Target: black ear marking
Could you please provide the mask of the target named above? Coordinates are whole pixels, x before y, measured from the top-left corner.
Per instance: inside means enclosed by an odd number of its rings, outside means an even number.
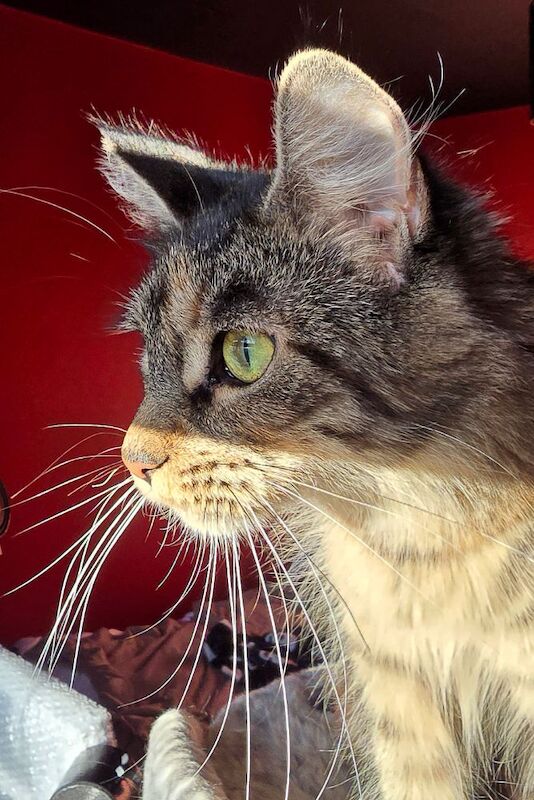
[[[241,182],[241,176],[239,172],[212,167],[187,164],[176,160],[120,150],[116,152],[159,196],[165,204],[176,215],[177,220],[189,218],[218,203],[224,195],[231,191]]]
[[[181,141],[167,134],[153,124],[145,131],[134,119],[118,126],[98,118],[91,118],[101,134],[101,149],[99,168],[109,185],[122,200],[124,211],[136,225],[151,230],[160,230],[182,224],[210,209],[219,206],[223,197],[232,203],[232,199],[239,195],[250,171],[238,167],[235,163],[218,160],[186,140]]]

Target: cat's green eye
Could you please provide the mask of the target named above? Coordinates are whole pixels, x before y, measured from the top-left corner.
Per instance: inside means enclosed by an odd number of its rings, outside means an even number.
[[[225,334],[222,347],[224,361],[227,369],[233,377],[244,383],[252,383],[256,381],[264,374],[272,359],[274,352],[274,344],[272,339],[264,333],[256,333],[245,330],[233,330]]]

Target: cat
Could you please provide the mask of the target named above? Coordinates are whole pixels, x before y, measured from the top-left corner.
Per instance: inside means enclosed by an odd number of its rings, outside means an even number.
[[[328,663],[323,692],[338,709],[340,721],[336,741],[351,779],[345,796],[399,800],[459,800],[485,790],[497,762],[500,776],[518,800],[534,798],[534,650],[533,513],[534,273],[508,250],[495,217],[475,194],[451,181],[420,152],[419,141],[394,99],[351,62],[327,50],[303,50],[290,59],[279,77],[274,112],[275,167],[256,169],[218,160],[194,145],[155,130],[97,120],[102,136],[101,168],[133,220],[144,229],[154,265],[129,300],[123,326],[142,332],[145,397],[123,441],[123,457],[142,496],[181,525],[184,535],[199,538],[234,559],[241,541],[257,541],[302,603],[319,654]],[[169,712],[178,732],[168,745],[175,754],[188,753],[187,725],[177,712]],[[188,789],[169,776],[168,798],[192,797]],[[161,792],[145,791],[145,800],[163,799]]]

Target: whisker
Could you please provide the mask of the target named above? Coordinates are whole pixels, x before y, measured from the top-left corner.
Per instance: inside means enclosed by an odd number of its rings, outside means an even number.
[[[158,590],[163,586],[168,579],[172,573],[182,553],[183,544],[178,551],[171,565],[162,579],[159,583],[156,588]],[[197,560],[194,568],[191,574],[195,574],[196,564],[201,564],[202,552],[201,548],[198,548],[197,556]],[[188,541],[185,553],[182,559],[182,563],[184,562],[188,554],[191,541]],[[198,574],[200,571],[200,567],[199,565]],[[151,527],[154,521],[152,520]]]
[[[210,550],[210,556],[208,564],[208,571],[201,600],[200,607],[190,640],[184,654],[177,666],[161,685],[147,694],[132,701],[129,701],[118,706],[118,708],[124,708],[149,699],[165,688],[178,672],[184,664],[191,649],[202,618],[203,611],[206,606],[206,600],[210,586],[211,579],[211,588],[213,593],[214,585],[215,565],[211,548]],[[206,618],[209,619],[209,609],[206,609]],[[213,578],[211,577],[213,572]]]
[[[110,489],[106,489],[70,507],[48,517],[18,532],[14,536],[19,536],[62,516],[84,506],[107,493]],[[116,486],[118,488],[132,482],[132,478],[129,477]]]
[[[283,668],[283,675],[286,676],[290,655],[290,646],[291,628],[287,603],[283,587],[278,572],[274,569],[275,579],[276,579],[280,595],[280,600],[283,607],[285,619],[285,629],[287,644],[285,658]],[[247,513],[243,505],[230,486],[229,490],[238,506],[252,524],[251,518]],[[260,593],[258,591],[258,596],[252,610],[254,610],[259,600]],[[249,493],[252,499],[257,500],[251,493]],[[261,542],[262,550],[263,553],[263,542]]]
[[[199,547],[197,555],[197,560],[186,585],[179,598],[164,613],[157,621],[130,635],[127,638],[131,639],[136,638],[148,632],[156,627],[168,618],[185,598],[198,579],[201,571],[203,552]],[[170,570],[158,587],[162,585],[170,573]],[[172,562],[171,571],[174,566],[176,561]]]
[[[118,466],[112,470],[105,478],[98,483],[91,483],[91,488],[99,488],[103,486],[108,484],[111,480],[122,467]],[[118,462],[120,466],[121,462]]]
[[[281,603],[283,608],[285,620],[284,625],[286,640],[287,644],[285,657],[283,667],[281,671],[284,676],[288,673],[287,672],[290,656],[291,627],[290,623],[288,606],[280,576],[278,572],[274,567],[271,561],[271,565],[278,588]],[[261,544],[263,547],[263,542]]]
[[[58,423],[49,425],[44,429],[69,428],[102,428],[111,431],[121,432],[119,433],[124,434],[128,431],[127,430],[119,426],[101,423]]]
[[[209,558],[212,563],[212,570],[210,592],[204,623],[200,638],[199,643],[193,665],[179,702],[177,706],[178,711],[181,708],[191,685],[199,661],[202,654],[203,646],[206,636],[213,604],[215,585],[215,581],[217,569],[217,541],[211,541],[209,551]]]
[[[88,606],[92,593],[95,584],[99,574],[111,551],[117,543],[127,528],[139,511],[144,500],[142,499],[135,504],[135,502],[129,506],[130,512],[124,521],[120,529],[117,530],[112,540],[108,545],[106,551],[102,553],[100,560],[93,570],[93,575],[90,582],[85,590],[85,599],[81,611],[76,612],[75,619],[79,612],[79,622],[71,673],[70,687],[72,688],[75,676],[80,651],[83,628]],[[74,619],[73,626],[66,632],[65,641],[74,626]]]
[[[425,599],[428,603],[434,604],[422,591],[405,577],[398,569],[354,532],[346,526],[323,510],[298,494],[293,492],[282,486],[272,483],[272,486],[300,501],[319,513],[338,527],[345,531],[363,546],[367,550],[394,572],[399,578]]]
[[[79,623],[72,670],[71,675],[71,688],[74,680],[85,616],[94,585],[102,568],[108,556],[119,540],[125,530],[138,512],[144,500],[133,496],[101,538],[87,560],[82,564],[61,615],[63,619],[59,646],[55,654],[51,654],[50,665],[50,672],[54,671],[60,658],[63,647],[76,624],[79,617]],[[77,597],[81,592],[81,598],[76,609],[72,613]],[[96,553],[101,547],[101,551],[95,559]],[[82,578],[84,571],[88,574]]]
[[[350,617],[363,644],[367,651],[370,651],[369,646],[354,615],[347,602],[337,587],[311,557],[303,547],[295,535],[269,502],[265,499],[261,504],[279,523],[288,534],[294,543],[309,563],[313,572],[319,572],[323,580],[326,580],[329,585],[345,608]],[[321,587],[321,581],[318,577],[317,582]],[[334,612],[331,613],[335,619]]]
[[[65,598],[71,575],[75,567],[78,558],[80,558],[80,564],[78,569],[82,569],[92,537],[87,536],[70,560],[62,581],[56,612],[56,618],[60,614]],[[60,646],[61,637],[61,633],[57,629],[51,636],[51,654],[55,653]],[[52,674],[51,665],[49,661],[49,673]],[[108,498],[105,498],[103,503],[107,502]]]
[[[534,558],[533,558],[523,551],[509,544],[490,535],[477,530],[476,533],[481,536],[521,556],[531,563],[534,563]]]
[[[327,594],[317,574],[314,564],[310,561],[314,576],[328,608],[337,638],[339,647],[344,679],[344,700],[342,705],[332,672],[321,641],[295,585],[286,569],[269,537],[266,533],[253,510],[250,510],[258,526],[258,531],[268,545],[273,555],[290,585],[297,599],[318,647],[328,675],[342,718],[342,725],[332,760],[323,784],[315,800],[319,800],[326,789],[339,757],[343,736],[345,734],[349,747],[356,780],[358,785],[360,800],[362,795],[359,772],[346,719],[348,696],[348,677],[343,642],[335,614]],[[295,538],[292,533],[273,508],[274,515],[294,540]]]
[[[90,227],[99,232],[105,237],[116,245],[118,244],[111,234],[101,227],[84,216],[68,208],[48,200],[29,194],[19,191],[15,191],[8,189],[0,189],[0,193],[30,199],[34,201],[51,207],[60,210],[85,223]]]
[[[497,466],[511,477],[515,479],[518,478],[507,467],[484,451],[465,441],[456,436],[441,431],[434,427],[420,424],[414,424],[414,427],[432,432],[461,445],[482,456]]]
[[[223,734],[231,706],[234,695],[237,671],[237,643],[236,584],[237,579],[236,575],[235,562],[233,571],[231,575],[228,545],[225,541],[223,548],[225,559],[231,622],[232,628],[233,651],[232,662],[232,672],[230,688],[221,724],[211,747],[204,760],[195,773],[193,777],[199,774],[208,762],[216,748]]]
[[[156,554],[156,558],[160,555],[165,546],[170,530],[171,521],[169,519],[165,528],[164,534],[162,539],[158,547]]]
[[[90,527],[86,537],[81,538],[86,540],[82,542],[69,563],[62,582],[59,599],[57,604],[56,619],[61,613],[65,600],[65,596],[71,573],[79,556],[80,558],[80,564],[78,568],[78,572],[82,569],[84,564],[93,531],[98,528],[100,522],[100,518],[105,509],[107,504],[112,500],[114,492],[111,492],[101,500],[97,504],[98,511],[94,520]],[[55,652],[61,639],[63,627],[60,631],[55,631],[52,635],[51,649],[53,654]]]
[[[458,521],[449,518],[418,505],[404,501],[398,498],[389,496],[377,491],[376,494],[383,500],[396,503],[405,507],[410,508],[437,518],[447,522],[453,525],[459,525]],[[285,473],[289,473],[291,477],[290,483],[295,483],[295,468],[282,465],[276,465],[258,461],[254,464],[249,464],[248,466],[260,472],[264,470],[269,470],[273,472],[278,471],[283,472],[282,477],[278,476],[281,481],[285,477]],[[353,498],[349,498],[345,496],[339,495],[340,498],[352,503],[359,504],[364,503]],[[354,466],[352,462],[335,461],[330,463]],[[372,473],[368,473],[361,465],[358,465],[358,470],[370,475],[372,478]],[[327,492],[328,491],[315,486],[309,486],[317,491]],[[407,492],[402,492],[402,490],[398,490],[407,496],[412,496]],[[322,463],[328,463],[323,459],[321,459]],[[381,510],[377,506],[375,510]],[[388,511],[391,514],[395,513]]]
[[[50,632],[42,654],[41,655],[44,660],[46,654],[60,627],[64,618],[71,606],[80,582],[90,568],[93,561],[97,558],[98,552],[105,542],[107,536],[120,521],[122,512],[120,512],[101,539],[97,544],[87,560],[81,567],[75,580],[75,584],[70,590],[65,600],[63,607],[56,616],[56,619]],[[117,507],[126,497],[130,497],[136,491],[135,487],[131,486],[114,502],[112,507],[100,518],[100,513],[89,529],[82,538],[89,540],[93,534],[100,526],[113,512]],[[120,484],[108,491],[116,492],[119,488],[122,488]],[[44,571],[51,569],[50,564]],[[38,662],[38,665],[41,661],[41,656]]]
[[[147,539],[150,537],[152,530],[156,520],[160,518],[160,514],[156,514],[148,515],[146,511],[147,505],[146,503],[143,509],[143,515],[146,516],[150,516],[151,518],[150,524],[149,527],[147,534]]]
[[[106,216],[118,227],[123,231],[124,230],[113,216],[102,207],[87,198],[75,193],[54,187],[39,185],[30,185],[28,186],[24,186],[10,187],[11,191],[17,192],[24,191],[42,190],[43,191],[51,191],[75,198],[91,206]]]
[[[100,466],[87,472],[69,479],[39,492],[34,495],[14,503],[11,503],[7,506],[11,509],[37,499],[61,488],[94,474],[102,471],[102,467]],[[114,456],[110,456],[109,457],[114,458]],[[91,484],[91,481],[87,482]]]
[[[319,800],[326,788],[329,779],[334,769],[340,752],[343,735],[345,735],[350,749],[361,800],[362,797],[358,770],[346,719],[347,697],[347,683],[345,659],[343,659],[345,682],[344,702],[342,703],[330,665],[320,638],[303,601],[290,575],[285,567],[269,537],[265,533],[252,509],[251,512],[257,521],[259,535],[263,538],[286,579],[299,603],[302,612],[313,636],[323,662],[340,712],[342,726],[331,765],[325,781],[315,800]]]
[[[286,731],[286,782],[285,787],[284,800],[288,800],[290,787],[291,763],[291,744],[288,701],[284,674],[281,669],[282,665],[282,655],[272,606],[260,562],[256,553],[253,540],[247,525],[245,517],[243,519],[251,552],[256,565],[259,580],[262,587],[268,613],[272,629],[278,661],[280,669],[280,678],[282,693]],[[288,638],[287,649],[289,652],[289,640]]]
[[[248,660],[248,654],[246,628],[246,619],[241,578],[238,567],[239,558],[235,541],[233,539],[232,545],[234,560],[234,568],[237,574],[237,581],[238,599],[242,624],[243,666],[245,690],[246,726],[246,763],[245,786],[245,800],[250,800],[251,776],[251,757],[252,753],[251,742],[251,719],[250,696],[250,682]]]
[[[51,471],[74,461],[95,457],[94,455],[80,456],[58,464],[64,456],[75,449],[77,447],[89,440],[107,434],[102,432],[98,432],[90,435],[70,446],[55,459],[51,463],[49,466],[35,477],[28,483],[12,495],[12,499],[16,497],[32,485],[38,480],[46,474]],[[104,453],[108,451],[101,451]],[[110,451],[113,448],[109,448]]]
[[[300,485],[315,491],[326,494],[357,505],[362,505],[364,501],[360,501],[321,488],[313,485],[302,482],[292,477],[291,484],[292,486]],[[474,533],[494,542],[516,553],[529,561],[534,561],[528,554],[521,550],[478,529],[474,529]],[[434,516],[456,526],[460,525],[459,521],[451,519],[415,505],[411,504],[380,494],[383,499],[390,500]],[[421,525],[422,530],[440,540],[445,544],[460,554],[464,554],[461,549],[446,537],[441,535],[436,531]],[[388,509],[382,509],[369,504],[372,509],[391,515],[396,515]],[[304,499],[299,495],[299,498],[305,503]],[[268,467],[271,465],[263,465],[263,467]],[[352,531],[350,535],[355,535]]]
[[[336,493],[295,479],[291,482],[298,486],[303,486],[319,493],[325,494],[338,499],[391,516],[402,519],[402,515],[398,513],[385,508],[352,498],[347,497]],[[455,550],[460,553],[462,552],[458,546],[432,529],[417,523],[416,524],[425,532],[430,534],[436,537]],[[460,523],[437,514],[433,515],[447,522],[457,525]],[[426,511],[416,506],[400,501],[402,505],[410,507],[416,510]],[[386,499],[390,499],[383,496]]]
[[[91,529],[87,531],[77,540],[45,567],[33,576],[20,584],[4,593],[1,597],[6,597],[24,588],[42,576],[59,563],[82,542],[90,535]],[[112,493],[125,484],[119,484],[119,485],[106,491]]]

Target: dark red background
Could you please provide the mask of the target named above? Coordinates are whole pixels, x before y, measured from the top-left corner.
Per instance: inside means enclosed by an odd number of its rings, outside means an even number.
[[[189,130],[223,154],[246,157],[248,146],[255,157],[270,153],[270,105],[273,91],[269,82],[197,63],[0,7],[0,49],[2,61],[2,123],[0,129],[0,188],[48,186],[80,197],[45,189],[25,189],[26,193],[67,207],[110,232],[114,242],[68,213],[31,199],[5,192],[0,195],[2,256],[1,305],[2,376],[0,388],[0,477],[12,494],[29,481],[67,447],[93,431],[86,429],[43,429],[54,423],[106,423],[126,427],[142,394],[135,361],[138,344],[135,337],[108,333],[118,313],[116,303],[140,274],[145,257],[133,240],[135,235],[95,170],[97,136],[82,115],[93,107],[107,113],[136,109],[176,130]],[[467,179],[495,190],[495,205],[512,219],[508,227],[517,249],[534,257],[534,133],[524,107],[510,110],[442,120],[432,130],[451,141],[428,140]],[[153,621],[179,594],[190,567],[185,563],[158,592],[155,588],[175,557],[175,548],[166,548],[156,557],[162,536],[157,525],[147,539],[148,522],[141,518],[121,539],[97,583],[87,619],[88,629],[103,624],[115,626]],[[66,506],[68,488],[14,509],[10,530],[1,540],[0,591],[7,591],[45,566],[82,532],[89,521],[82,509],[17,537],[23,528]],[[21,635],[45,631],[53,618],[63,566],[26,588],[0,601],[0,640],[8,642]],[[121,442],[117,436],[103,435],[89,441],[81,452],[96,452]],[[60,481],[87,469],[80,460],[57,475]],[[35,485],[36,492],[51,485],[55,473]]]

